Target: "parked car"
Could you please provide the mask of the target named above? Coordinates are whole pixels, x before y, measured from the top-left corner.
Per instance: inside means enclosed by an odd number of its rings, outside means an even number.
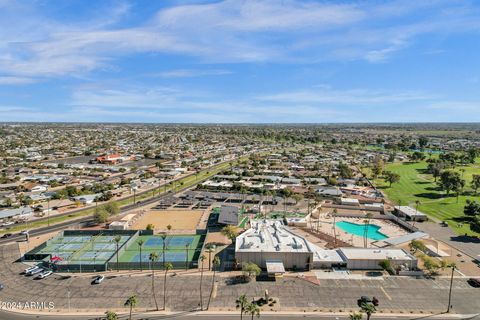
[[[20,232],[20,235],[28,235],[29,233],[29,231],[28,230],[24,230]]]
[[[37,279],[43,279],[51,275],[53,272],[49,270],[45,270],[45,271],[39,274],[36,278]]]
[[[480,287],[480,278],[469,278],[467,282],[473,287],[478,287],[476,288]]]
[[[360,307],[364,304],[373,304],[373,303],[372,299],[366,296],[361,296],[361,298],[357,300],[358,307],[359,305]]]
[[[31,270],[27,273],[26,274],[27,276],[31,276],[42,272],[44,271],[44,269],[39,267],[34,268],[33,270]]]
[[[11,233],[7,233],[5,234],[0,238],[8,238],[13,236],[13,234]]]
[[[101,275],[96,277],[95,277],[92,283],[93,284],[99,284],[103,282],[105,278],[105,276]]]
[[[24,273],[27,274],[31,271],[40,268],[37,266],[31,266],[33,267],[29,267],[24,270]]]
[[[4,289],[4,285],[2,284],[0,284],[0,291]]]

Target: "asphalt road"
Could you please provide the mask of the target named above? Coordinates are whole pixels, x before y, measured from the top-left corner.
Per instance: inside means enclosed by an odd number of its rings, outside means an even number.
[[[141,314],[133,315],[131,319],[140,320],[154,320],[167,319],[190,320],[206,320],[210,319],[223,320],[238,320],[241,316],[233,314],[210,314],[188,313],[177,313],[179,314],[165,315],[157,315]],[[58,320],[97,320],[102,318],[91,316],[82,316],[48,315],[42,316],[18,314],[7,312],[0,312],[0,320],[31,320],[35,319]],[[265,314],[258,318],[254,319],[273,319],[287,320],[310,319],[321,319],[344,320],[350,319],[348,318],[350,317],[343,315],[334,316],[336,315],[304,314],[281,314]],[[371,317],[376,320],[409,319],[422,319],[426,320],[431,318],[427,316],[418,317],[405,316],[403,317],[394,316],[387,317],[380,315],[375,315]],[[444,316],[440,315],[433,318],[437,320],[450,319],[453,319],[447,315]],[[118,318],[120,319],[128,319],[128,316],[125,315]],[[464,317],[461,319],[473,319],[473,317],[469,316],[468,317]],[[244,319],[250,319],[250,317],[244,315]],[[479,318],[477,315],[475,319]]]

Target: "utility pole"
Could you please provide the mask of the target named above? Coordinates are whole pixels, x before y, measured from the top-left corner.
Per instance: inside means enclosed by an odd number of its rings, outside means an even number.
[[[449,313],[451,308],[451,299],[452,295],[453,279],[454,272],[456,267],[455,264],[452,264],[451,267],[452,269],[450,282],[449,295],[447,311],[445,312]]]

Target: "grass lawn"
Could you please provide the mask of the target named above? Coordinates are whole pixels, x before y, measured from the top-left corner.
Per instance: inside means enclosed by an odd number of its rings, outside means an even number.
[[[420,201],[418,209],[433,218],[440,221],[447,221],[454,231],[458,234],[480,235],[470,230],[468,223],[462,223],[464,218],[463,209],[467,199],[474,199],[475,197],[470,186],[472,178],[472,174],[480,174],[480,165],[477,158],[477,163],[463,167],[460,166],[455,169],[462,175],[461,169],[465,169],[462,177],[466,180],[465,195],[461,195],[458,199],[452,193],[448,198],[444,192],[440,191],[432,176],[424,171],[428,165],[425,161],[417,163],[391,163],[386,165],[385,170],[391,171],[399,174],[401,178],[399,182],[395,183],[389,188],[389,184],[380,178],[374,181],[375,185],[385,193],[389,199],[397,205],[401,202],[402,205],[416,206],[416,200]]]

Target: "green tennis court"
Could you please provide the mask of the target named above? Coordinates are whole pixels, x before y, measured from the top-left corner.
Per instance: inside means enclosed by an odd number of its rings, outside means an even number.
[[[188,253],[188,261],[192,260],[196,252],[201,250],[200,235],[170,235],[165,238],[165,262],[183,262],[187,260],[187,251]],[[121,262],[139,262],[141,258],[144,263],[149,261],[150,253],[155,252],[158,256],[158,261],[163,261],[164,239],[158,235],[152,235],[150,236],[139,236],[135,242],[131,243],[129,247],[120,255],[119,260]],[[140,248],[138,244],[139,240],[143,241],[142,250],[142,256],[140,257]]]

